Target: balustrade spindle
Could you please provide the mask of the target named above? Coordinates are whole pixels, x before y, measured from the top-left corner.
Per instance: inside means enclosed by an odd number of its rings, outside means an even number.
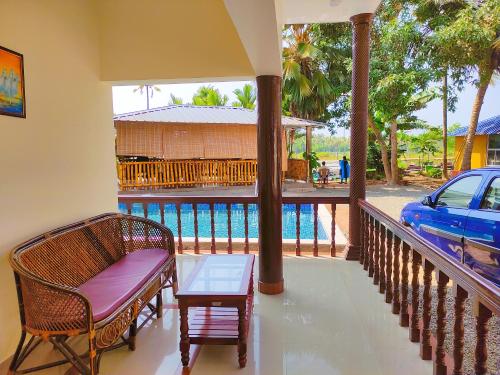
[[[335,222],[336,208],[336,204],[331,204],[331,242],[330,251],[331,257],[335,257],[336,255],[336,248],[335,235],[336,227],[335,229],[336,224]]]
[[[408,267],[410,247],[406,242],[403,242],[402,247],[402,258],[401,281],[401,286],[400,319],[400,325],[403,327],[409,327],[408,301],[408,293],[409,271]]]
[[[214,203],[210,203],[210,210],[211,230],[211,254],[215,254],[216,252],[215,230],[214,210]]]
[[[421,257],[419,253],[412,249],[412,283],[411,281],[412,289],[412,312],[409,333],[409,337],[411,342],[419,342],[420,337],[419,320],[418,314],[419,302],[419,273],[421,262]]]
[[[375,236],[374,229],[375,220],[374,218],[370,216],[370,224],[369,222],[370,227],[369,248],[369,258],[368,275],[369,277],[373,277],[374,271],[374,261],[373,257],[374,251],[374,240]]]
[[[434,375],[447,375],[447,367],[445,363],[445,351],[444,344],[446,332],[445,333],[446,319],[446,305],[445,307],[446,300],[447,286],[449,279],[447,275],[440,271],[438,271],[436,276],[438,285],[437,294],[438,300],[437,309],[436,345],[435,352],[434,371]]]
[[[426,259],[424,262],[424,277],[423,306],[422,320],[423,322],[422,327],[421,338],[420,355],[423,360],[428,360],[432,359],[432,349],[430,341],[430,337],[431,333],[430,329],[431,311],[431,289],[432,273],[434,266]]]
[[[386,263],[386,284],[385,303],[392,303],[393,290],[392,277],[392,264],[393,256],[392,258],[393,250],[393,235],[391,231],[387,229],[386,237],[387,239],[387,247],[386,254],[387,252]]]
[[[178,228],[178,253],[181,254],[183,253],[182,231],[181,212],[181,207],[180,203],[176,203],[177,226]]]
[[[380,274],[380,223],[379,221],[375,221],[375,236],[374,257],[374,269],[373,282],[376,286],[379,282]]]
[[[365,248],[364,252],[363,267],[364,270],[368,270],[369,264],[369,258],[370,238],[370,230],[369,223],[370,219],[369,215],[366,211],[364,217],[364,246]]]
[[[392,311],[395,315],[400,313],[400,252],[400,248],[401,240],[398,236],[394,235],[393,241],[394,245],[393,252],[393,258],[394,262],[393,267],[393,298]]]
[[[364,218],[365,212],[360,207],[360,220],[361,228],[360,226],[361,240],[361,247],[360,251],[359,260],[360,264],[363,264],[365,255],[364,254],[365,248],[365,244],[364,227]],[[333,210],[332,213],[333,215]]]
[[[318,204],[314,202],[313,207],[314,229],[314,233],[313,250],[313,254],[316,258],[318,255]]]
[[[244,225],[245,239],[245,243],[244,250],[245,254],[248,254],[249,252],[249,240],[248,235],[249,231],[248,226],[248,205],[246,202],[244,205]]]
[[[198,214],[197,205],[198,204],[194,203],[192,205],[193,210],[194,222],[194,234],[195,238],[194,249],[195,254],[199,254],[199,239],[198,230],[199,232],[198,223]]]
[[[300,234],[300,204],[295,204],[296,220],[296,256],[300,256],[301,254]]]
[[[488,357],[486,341],[488,334],[488,329],[487,324],[489,320],[492,316],[492,313],[489,309],[479,302],[476,302],[474,308],[474,312],[476,316],[476,337],[475,358],[475,363],[474,367],[476,375],[483,375],[487,373],[487,355]]]
[[[149,224],[145,223],[144,232],[144,239],[146,243],[146,246],[149,247],[150,243],[149,232],[150,234],[150,228]],[[142,206],[143,208],[144,218],[148,219],[148,205],[147,203],[143,203]]]
[[[227,250],[228,254],[232,254],[232,242],[231,223],[231,204],[229,203],[226,204],[227,208],[228,226],[228,241]]]
[[[380,265],[379,291],[381,294],[385,293],[386,283],[385,263],[386,257],[386,227],[380,223],[380,251],[379,249],[380,255],[379,253],[380,261],[379,259]]]
[[[160,217],[162,226],[163,225],[165,225],[165,204],[163,203],[159,203]]]
[[[464,343],[464,321],[465,301],[467,297],[467,292],[457,284],[454,284],[453,290],[455,302],[454,309],[455,316],[454,323],[453,331],[454,335],[453,342],[453,357],[454,367],[452,375],[463,375]]]

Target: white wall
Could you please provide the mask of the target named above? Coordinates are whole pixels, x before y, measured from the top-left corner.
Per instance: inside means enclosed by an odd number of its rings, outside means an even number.
[[[113,129],[111,87],[99,81],[99,44],[94,10],[89,0],[1,0],[0,5],[0,45],[24,54],[27,104],[27,119],[0,116],[0,320],[2,327],[0,338],[0,363],[13,353],[20,333],[18,309],[12,272],[8,263],[8,255],[11,248],[24,240],[49,229],[103,212],[116,211],[116,174],[114,164],[114,133]]]

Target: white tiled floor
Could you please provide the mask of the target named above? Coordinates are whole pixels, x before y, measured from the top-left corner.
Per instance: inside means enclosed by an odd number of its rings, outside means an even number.
[[[248,360],[246,369],[238,369],[236,346],[203,346],[194,364],[191,375],[228,374],[291,375],[318,374],[346,375],[369,374],[391,375],[410,374],[415,375],[432,373],[432,362],[419,360],[419,345],[408,342],[408,330],[398,326],[398,317],[390,313],[390,306],[383,302],[383,297],[362,270],[359,263],[327,258],[304,258],[286,257],[285,262],[285,274],[286,290],[282,295],[268,296],[256,293],[255,306],[248,346]],[[179,334],[178,310],[167,307],[174,302],[169,289],[165,301],[167,305],[163,318],[144,328],[138,336],[136,352],[130,352],[124,348],[104,354],[101,365],[101,374],[118,374],[122,375],[151,374],[165,375],[182,373],[178,348]],[[185,279],[199,257],[184,255],[178,257],[178,269],[180,280]],[[64,374],[66,367],[43,372],[43,374]]]

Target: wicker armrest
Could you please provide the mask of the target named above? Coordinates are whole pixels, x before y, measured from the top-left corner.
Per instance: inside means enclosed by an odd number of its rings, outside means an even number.
[[[79,334],[83,332],[87,332],[93,327],[92,313],[92,309],[88,300],[75,288],[48,282],[15,267],[14,273],[20,301],[21,317],[22,322],[32,334],[41,334],[42,336],[48,332],[62,334],[70,336]]]
[[[152,220],[131,215],[122,215],[126,222],[126,223],[123,235],[126,243],[127,251],[132,252],[150,248],[159,248],[168,251],[170,255],[175,256],[175,247],[174,238],[171,230],[168,228]]]

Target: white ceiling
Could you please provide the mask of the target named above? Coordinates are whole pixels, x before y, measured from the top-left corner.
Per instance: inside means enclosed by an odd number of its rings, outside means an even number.
[[[282,0],[282,20],[284,24],[320,23],[332,23],[348,21],[351,16],[362,13],[373,13],[381,0]]]
[[[249,60],[253,67],[256,76],[263,75],[281,75],[282,26],[286,24],[347,22],[351,16],[362,13],[373,13],[381,0],[250,0],[223,0],[247,54]]]

